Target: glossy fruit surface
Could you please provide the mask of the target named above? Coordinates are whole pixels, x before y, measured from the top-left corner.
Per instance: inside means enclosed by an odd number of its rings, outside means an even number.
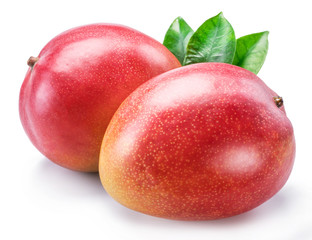
[[[187,220],[203,220],[223,218],[239,214],[254,208],[266,201],[279,191],[288,179],[294,162],[295,144],[293,129],[277,94],[270,89],[254,74],[240,67],[222,63],[202,63],[179,68],[160,75],[142,85],[125,100],[113,117],[103,140],[101,149],[99,170],[102,183],[107,192],[116,200],[127,207],[143,213],[165,218]]]
[[[20,92],[20,100],[19,105],[21,121],[27,134],[38,150],[51,160],[60,165],[74,170],[85,171],[98,171],[98,159],[101,142],[108,123],[116,110],[125,98],[142,83],[159,74],[180,66],[178,60],[161,44],[155,40],[133,29],[124,26],[108,24],[94,24],[71,29],[57,36],[44,47],[37,58],[31,58],[28,64],[34,67],[29,68]]]

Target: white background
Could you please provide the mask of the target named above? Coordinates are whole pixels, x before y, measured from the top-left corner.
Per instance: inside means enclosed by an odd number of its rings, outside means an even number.
[[[312,99],[311,93],[312,45],[312,18],[310,1],[238,1],[195,1],[159,1],[120,1],[116,0],[54,1],[13,1],[0,2],[0,122],[0,168],[0,239],[139,239],[164,239],[195,240],[206,239],[221,240],[225,239],[298,240],[312,240],[312,176],[311,172]],[[287,114],[294,126],[297,145],[297,154],[294,168],[289,180],[282,190],[270,200],[259,207],[245,214],[223,220],[195,222],[172,221],[148,216],[127,209],[116,202],[104,191],[97,175],[75,172],[62,168],[50,162],[33,147],[22,129],[18,114],[18,101],[19,89],[28,68],[26,62],[30,55],[36,56],[44,45],[56,35],[72,27],[92,23],[107,22],[124,24],[141,31],[162,42],[165,33],[171,22],[180,15],[195,29],[207,19],[219,13],[221,10],[235,29],[237,37],[251,33],[269,30],[269,51],[265,64],[258,75],[274,90],[284,98]]]

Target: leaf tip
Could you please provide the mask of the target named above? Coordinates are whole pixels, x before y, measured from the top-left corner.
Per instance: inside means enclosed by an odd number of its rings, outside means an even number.
[[[179,21],[184,19],[180,16],[179,16],[175,18],[174,22]]]

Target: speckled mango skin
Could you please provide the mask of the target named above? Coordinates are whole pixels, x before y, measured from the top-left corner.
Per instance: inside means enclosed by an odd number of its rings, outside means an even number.
[[[292,126],[285,113],[284,107],[278,108],[272,98],[278,95],[267,87],[264,82],[251,72],[236,66],[220,63],[202,63],[179,68],[160,75],[142,85],[127,98],[116,112],[107,130],[101,148],[99,170],[102,183],[107,192],[116,200],[128,208],[147,214],[164,218],[180,220],[208,220],[228,217],[245,212],[258,206],[276,194],[286,182],[289,176],[294,162],[295,148],[295,140]]]
[[[27,135],[38,150],[49,159],[58,164],[69,169],[88,172],[97,172],[100,147],[107,126],[114,113],[125,98],[140,85],[156,75],[181,66],[177,59],[160,43],[144,34],[125,26],[108,24],[94,24],[71,29],[57,36],[46,45],[40,53],[38,62],[34,65],[33,69],[29,68],[21,88],[19,104],[20,118]]]

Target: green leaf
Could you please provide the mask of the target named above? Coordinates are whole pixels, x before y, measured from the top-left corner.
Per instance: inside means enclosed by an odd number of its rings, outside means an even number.
[[[187,48],[186,56],[183,64],[185,65],[202,62],[215,62],[232,63],[234,57],[236,44],[236,40],[234,31],[230,23],[226,20],[221,12],[216,16],[211,18],[204,22],[192,36],[189,41]]]
[[[183,18],[179,17],[173,21],[173,22],[166,33],[163,44],[165,46],[175,55],[180,62],[182,64],[185,57],[187,44],[190,38],[194,32],[191,27],[187,24]]]
[[[268,37],[269,31],[262,32],[248,35],[247,35],[237,39],[236,53],[234,58],[233,65],[236,65],[246,69],[256,74],[259,72],[265,60],[267,54],[268,48]]]

